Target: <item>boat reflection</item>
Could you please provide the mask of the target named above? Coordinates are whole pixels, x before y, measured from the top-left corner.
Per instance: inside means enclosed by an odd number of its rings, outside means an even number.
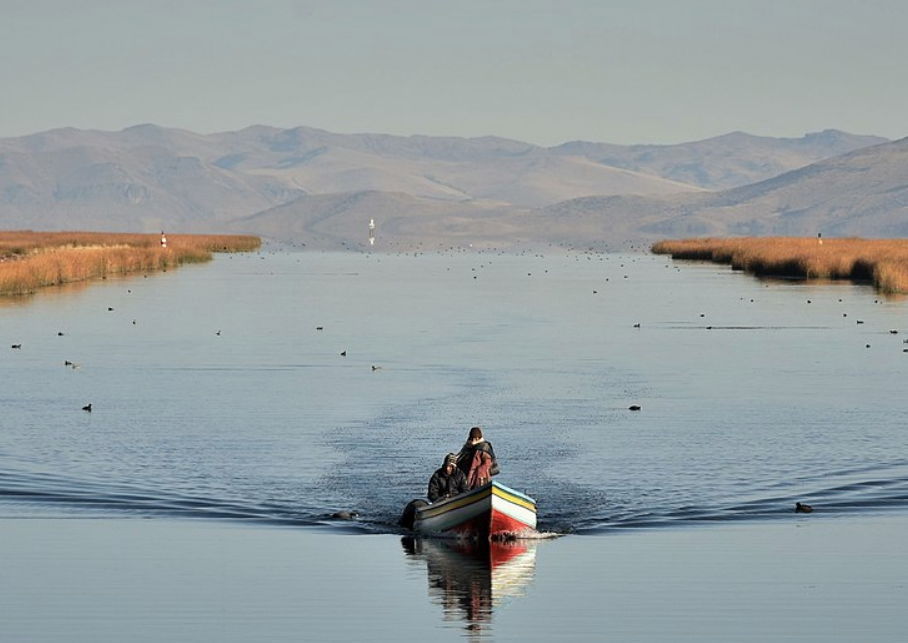
[[[421,539],[406,537],[401,540],[405,551],[415,561],[425,561],[428,575],[428,591],[431,600],[442,606],[445,620],[453,622],[464,621],[474,636],[481,637],[484,630],[490,628],[493,612],[514,599],[524,595],[531,584],[535,574],[536,540],[522,540],[503,542],[478,543],[441,539]]]

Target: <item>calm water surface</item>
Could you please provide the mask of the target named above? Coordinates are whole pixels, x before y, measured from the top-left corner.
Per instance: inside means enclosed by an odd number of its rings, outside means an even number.
[[[842,517],[904,512],[908,504],[908,343],[908,302],[881,298],[869,286],[762,281],[713,265],[677,263],[647,255],[445,253],[409,255],[296,252],[273,248],[258,254],[220,256],[212,263],[144,277],[110,280],[77,290],[42,293],[24,302],[0,302],[0,369],[0,515],[8,517],[141,517],[239,521],[263,527],[323,526],[330,532],[395,534],[397,517],[406,501],[424,494],[427,480],[446,452],[457,449],[474,423],[483,426],[502,463],[501,481],[538,498],[540,530],[556,534],[602,534],[651,527],[687,528],[709,523],[790,520],[795,501],[810,502],[820,513]],[[427,566],[451,556],[430,549],[398,547],[395,554]],[[332,519],[338,510],[358,513],[354,522]]]

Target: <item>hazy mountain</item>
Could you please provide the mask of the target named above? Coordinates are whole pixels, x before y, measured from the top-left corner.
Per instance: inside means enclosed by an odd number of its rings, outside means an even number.
[[[493,200],[520,206],[539,206],[583,195],[629,193],[656,194],[698,189],[658,177],[605,166],[515,141],[491,137],[474,139],[335,134],[309,128],[285,130],[258,126],[235,132],[206,135],[144,124],[117,132],[65,129],[0,140],[0,216],[5,226],[53,229],[76,227],[115,230],[214,229],[224,221],[259,212],[303,195],[334,194],[371,190],[406,193],[418,197],[452,201]]]
[[[694,186],[664,179],[654,174],[635,172],[591,162],[586,158],[550,153],[547,149],[516,141],[494,137],[464,138],[414,136],[409,137],[369,134],[337,134],[301,127],[290,130],[280,130],[258,126],[238,132],[211,136],[233,151],[213,161],[217,166],[247,173],[272,175],[301,188],[308,194],[325,194],[372,190],[407,193],[414,196],[449,200],[492,199],[523,206],[539,206],[582,195],[635,193],[661,194],[698,189]]]
[[[380,237],[386,244],[465,243],[506,244],[528,242],[602,243],[700,231],[793,230],[820,212],[824,197],[847,189],[857,209],[870,202],[855,197],[878,189],[859,180],[870,171],[824,186],[819,169],[863,157],[869,168],[881,164],[898,176],[900,159],[881,154],[886,145],[804,168],[804,164],[884,140],[829,131],[794,139],[774,139],[735,133],[698,142],[667,146],[622,146],[578,141],[549,149],[498,137],[467,138],[334,133],[303,127],[288,129],[255,126],[234,132],[203,134],[142,124],[117,132],[65,129],[0,140],[0,225],[6,228],[111,230],[116,231],[240,231],[332,247],[364,243],[368,218],[378,219]],[[879,193],[876,214],[863,220],[882,230],[892,195]],[[763,211],[783,208],[798,204],[803,215],[788,214],[770,225]],[[850,230],[851,212],[844,203],[837,211],[839,226],[827,230]],[[714,194],[702,188],[747,183],[756,180],[765,181]],[[776,176],[794,167],[804,169]]]
[[[814,236],[820,233],[826,236],[908,237],[908,142],[907,138],[859,150],[805,167],[759,183],[720,192],[653,197],[592,197],[567,201],[534,212],[533,217],[561,230],[565,239],[575,243],[584,238],[633,239],[639,241],[696,236],[764,236],[777,235]]]
[[[300,193],[269,177],[226,171],[204,160],[205,138],[182,131],[143,127],[112,133],[65,129],[21,138],[0,140],[0,220],[3,226],[40,229],[100,229],[114,231],[150,231],[164,227],[191,229],[198,225],[263,209]]]
[[[601,164],[649,174],[711,190],[720,190],[755,183],[813,163],[858,149],[887,141],[882,137],[854,135],[835,130],[808,134],[800,138],[780,138],[760,137],[740,132],[736,132],[700,141],[675,145],[641,145],[623,146],[601,143],[572,142],[551,149],[553,153],[563,153],[570,156],[580,156]]]
[[[317,248],[368,247],[369,221],[376,221],[375,238],[379,249],[411,249],[419,247],[432,247],[501,244],[506,245],[523,242],[536,242],[523,234],[513,219],[521,213],[530,211],[488,201],[473,200],[456,202],[427,199],[406,194],[374,191],[363,191],[339,194],[303,196],[283,205],[228,223],[227,230],[239,233],[250,233]]]
[[[507,207],[489,201],[442,202],[405,195],[374,192],[306,197],[234,223],[235,230],[312,242],[320,247],[366,246],[368,218],[377,218],[379,246],[407,248],[473,244],[494,247],[555,244],[582,248],[613,249],[644,248],[657,239],[697,236],[766,235],[824,236],[908,237],[908,138],[863,149],[796,170],[757,184],[714,193],[685,193],[659,196],[621,195],[577,198],[537,209]]]

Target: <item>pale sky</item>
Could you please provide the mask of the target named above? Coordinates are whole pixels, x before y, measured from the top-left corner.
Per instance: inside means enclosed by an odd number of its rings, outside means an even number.
[[[773,137],[793,137],[830,128],[897,139],[908,135],[908,36],[908,2],[901,0],[31,0],[0,0],[0,137],[17,136],[62,127],[115,130],[146,122],[204,133],[237,130],[256,123],[284,128],[306,126],[342,133],[372,132],[402,135],[467,136],[495,135],[547,146],[573,140],[619,143],[676,143],[703,139],[737,130]]]

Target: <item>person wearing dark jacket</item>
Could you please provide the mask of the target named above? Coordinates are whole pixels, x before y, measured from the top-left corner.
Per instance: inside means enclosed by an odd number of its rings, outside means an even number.
[[[489,482],[492,476],[498,474],[498,464],[491,443],[485,440],[480,427],[474,426],[470,430],[467,442],[457,456],[457,466],[466,476],[469,489],[473,489]]]
[[[450,452],[446,456],[441,468],[435,471],[429,482],[427,496],[429,501],[433,502],[458,495],[469,490],[465,475],[457,466],[457,456]]]

